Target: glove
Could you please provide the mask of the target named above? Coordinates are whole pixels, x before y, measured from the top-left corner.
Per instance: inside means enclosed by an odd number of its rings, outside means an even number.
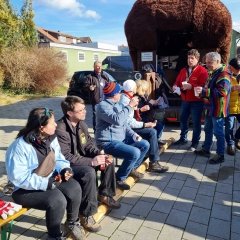
[[[8,215],[13,215],[14,213],[19,211],[22,207],[21,205],[11,202],[7,202],[3,200],[0,200],[0,214],[3,219],[6,219]]]
[[[56,181],[54,177],[50,177],[49,179],[47,188],[48,190],[58,188],[61,183],[62,182]]]
[[[65,178],[66,175],[65,175],[67,171],[71,174],[72,174],[72,177],[74,173],[73,172],[71,168],[65,168],[61,170],[60,174],[61,176],[63,181],[66,181]]]

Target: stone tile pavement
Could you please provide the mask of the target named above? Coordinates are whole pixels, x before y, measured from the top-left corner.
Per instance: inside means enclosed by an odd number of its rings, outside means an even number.
[[[104,216],[100,222],[102,230],[96,234],[91,233],[87,235],[87,240],[128,240],[132,239],[137,240],[196,240],[200,239],[217,240],[225,239],[240,240],[240,155],[239,151],[234,158],[234,156],[225,155],[226,161],[220,165],[213,165],[207,164],[207,158],[196,156],[187,150],[190,144],[178,147],[171,145],[161,156],[161,163],[169,166],[169,172],[163,174],[145,173],[144,178],[135,183],[129,191],[125,191],[123,195],[120,199],[122,206],[119,210],[113,210]],[[17,133],[24,125],[29,112],[33,107],[47,107],[55,110],[56,119],[60,119],[61,115],[60,103],[63,98],[47,98],[36,100],[24,101],[14,104],[0,107],[0,187],[6,183],[6,174],[4,166],[4,158],[6,150],[9,145],[15,138]],[[11,239],[46,239],[46,234],[44,212],[42,211],[31,209],[16,221]],[[179,139],[179,124],[167,124],[163,136],[163,140],[172,137]],[[92,133],[91,114],[91,107],[87,104],[87,123],[90,128],[90,133]],[[0,193],[0,198],[9,199],[1,193]],[[213,154],[216,146],[214,141],[212,149]],[[201,142],[204,140],[204,134],[202,134]],[[192,130],[189,133],[189,139],[191,138]]]

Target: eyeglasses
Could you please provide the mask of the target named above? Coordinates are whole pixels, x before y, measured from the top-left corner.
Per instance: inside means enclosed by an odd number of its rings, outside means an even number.
[[[86,111],[86,107],[84,107],[84,108],[78,111],[73,111],[71,112],[78,113],[83,113],[81,112]]]

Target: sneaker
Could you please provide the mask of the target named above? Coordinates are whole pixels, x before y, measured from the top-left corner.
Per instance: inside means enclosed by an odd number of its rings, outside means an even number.
[[[161,145],[159,146],[164,145],[166,144],[166,142],[160,139],[158,141],[158,145]]]
[[[129,175],[130,176],[137,178],[143,178],[144,176],[144,174],[139,172],[135,170],[132,170]]]
[[[130,185],[127,184],[125,180],[117,180],[116,183],[117,187],[122,190],[129,190],[130,189]]]
[[[84,240],[86,239],[84,230],[80,223],[79,218],[77,221],[73,222],[68,222],[66,219],[66,222],[64,224],[64,228],[66,235],[67,238],[71,238],[75,240]]]
[[[111,197],[100,195],[98,195],[98,200],[103,203],[114,209],[118,209],[122,206],[121,205],[118,201],[116,201]]]
[[[228,146],[227,149],[227,153],[230,155],[234,156],[235,154],[235,150],[234,146]]]
[[[52,237],[48,236],[50,235],[47,236],[46,240],[66,240],[67,238],[62,236],[64,235],[62,234],[58,237],[54,237],[56,238]]]
[[[240,141],[236,140],[235,141],[235,146],[237,150],[240,150]]]
[[[156,172],[161,173],[165,172],[169,170],[169,167],[160,165],[159,161],[154,161],[156,162],[150,162],[149,165],[149,169],[148,167],[147,171],[152,172]]]
[[[97,232],[101,230],[101,226],[96,222],[93,216],[87,216],[89,217],[83,216],[80,217],[82,226],[89,232]]]
[[[173,143],[173,145],[184,145],[188,143],[188,140],[183,140],[179,139],[179,140]]]
[[[197,149],[197,145],[195,144],[193,145],[191,145],[188,150],[188,151],[192,151],[193,152]]]
[[[216,154],[213,158],[209,160],[209,163],[212,164],[218,164],[222,162],[224,162],[224,155],[220,155]]]
[[[211,154],[210,151],[208,151],[203,148],[199,149],[201,150],[196,150],[193,152],[197,155],[203,156],[206,157],[210,157]]]

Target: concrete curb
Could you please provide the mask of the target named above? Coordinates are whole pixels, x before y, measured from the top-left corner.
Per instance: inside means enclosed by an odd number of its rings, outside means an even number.
[[[100,204],[98,208],[98,212],[94,215],[94,220],[95,218],[96,222],[99,222],[102,218],[111,208],[105,204]],[[162,146],[160,150],[159,151],[160,155],[161,154],[176,140],[173,138],[169,138],[166,142],[166,144]],[[144,173],[148,167],[149,165],[149,159],[148,159],[142,163],[138,168],[137,170],[142,173]],[[124,191],[118,188],[116,190],[116,194],[114,197],[115,200],[118,200],[122,195]],[[126,182],[131,186],[132,188],[132,186],[136,180],[137,179],[130,176],[126,179]],[[86,229],[85,232],[86,233],[87,233]]]

